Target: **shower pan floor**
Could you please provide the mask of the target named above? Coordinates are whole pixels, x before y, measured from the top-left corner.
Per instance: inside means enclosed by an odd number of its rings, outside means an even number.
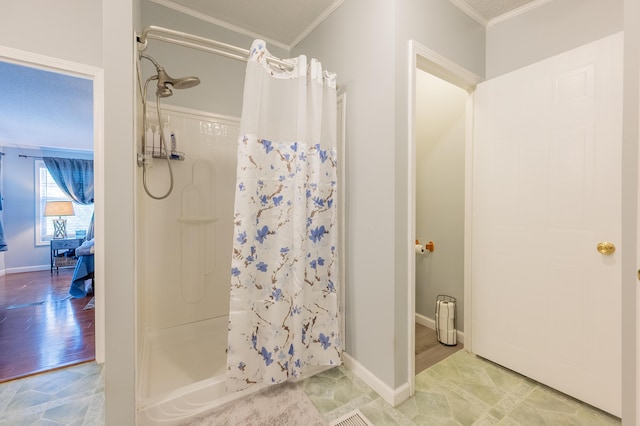
[[[226,365],[226,355],[228,316],[224,316],[178,326],[148,333],[144,339],[142,355],[142,366],[139,385],[139,397],[143,406],[157,401],[184,387],[225,373]]]

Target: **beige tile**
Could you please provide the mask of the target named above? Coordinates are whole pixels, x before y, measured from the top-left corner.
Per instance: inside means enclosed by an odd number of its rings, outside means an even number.
[[[455,389],[462,382],[456,369],[451,369],[439,368],[441,369],[437,372],[431,369],[427,369],[416,376],[415,383],[416,390],[426,391],[445,392]],[[448,378],[448,374],[453,374],[453,379]]]
[[[510,392],[514,390],[525,380],[522,376],[504,368],[502,368],[491,364],[486,367],[485,371],[493,382],[494,386],[495,386],[506,392]]]
[[[452,418],[444,418],[436,417],[425,415],[421,415],[413,419],[413,423],[416,425],[441,426],[460,426],[459,422]]]
[[[416,395],[394,409],[375,394],[350,371],[343,367],[327,372],[311,386],[304,388],[312,393],[326,396],[332,394],[332,411],[324,413],[329,422],[357,408],[376,425],[398,424],[433,425],[470,425],[485,426],[496,425],[515,426],[544,425],[620,425],[619,420],[574,399],[491,362],[463,351],[459,351],[416,376]],[[335,386],[331,391],[326,386]],[[328,376],[336,380],[326,380]]]
[[[381,398],[376,399],[359,410],[375,425],[404,425],[411,426],[415,424],[400,411],[394,408]]]
[[[89,404],[84,420],[84,426],[101,426],[105,424],[104,415],[104,393],[100,393],[93,396]]]
[[[523,400],[529,405],[539,410],[551,411],[555,412],[572,414],[576,414],[579,408],[581,408],[581,403],[571,398],[565,396],[556,391],[546,387],[538,386]]]
[[[446,393],[432,392],[424,392],[420,391],[415,393],[414,397],[416,406],[418,410],[418,414],[444,418],[451,417],[451,410]]]
[[[509,419],[514,420],[520,424],[527,425],[545,425],[545,418],[534,408],[530,406],[525,403],[521,402],[514,407],[512,411],[508,413],[504,420]]]
[[[473,426],[488,426],[497,425],[500,421],[499,419],[489,414],[487,414],[482,417],[473,423]]]
[[[62,424],[78,424],[82,425],[89,405],[89,401],[86,397],[84,400],[78,400],[69,402],[65,404],[56,406],[45,411],[42,417],[44,420],[48,420]]]
[[[16,394],[3,411],[3,415],[9,416],[13,416],[20,413],[28,415],[43,411],[46,407],[48,402],[51,400],[51,395],[33,390],[28,390]]]
[[[510,394],[504,398],[492,407],[489,411],[491,415],[498,419],[504,418],[515,406],[521,402],[522,398],[517,396],[518,395]]]
[[[464,383],[456,389],[456,393],[471,401],[476,402],[476,405],[483,406],[487,409],[498,404],[501,400],[507,396],[507,393],[496,387],[470,383]]]
[[[452,417],[462,425],[471,425],[478,420],[484,417],[488,414],[486,409],[477,405],[468,399],[461,396],[455,392],[449,392],[447,395],[448,402],[450,407]]]
[[[592,425],[613,426],[621,424],[621,420],[618,418],[595,408],[585,404],[578,410],[577,417],[586,425]]]
[[[24,415],[17,417],[7,417],[0,419],[0,426],[26,426],[37,425],[39,426],[48,424],[52,424],[52,422],[44,422],[41,418],[41,413],[36,413],[38,414]]]
[[[0,384],[0,425],[68,425],[104,425],[104,380],[102,376],[102,367],[94,363],[83,364]]]

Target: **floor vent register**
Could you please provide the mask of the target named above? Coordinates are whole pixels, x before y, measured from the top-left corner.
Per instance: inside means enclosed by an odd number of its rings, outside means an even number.
[[[355,410],[347,414],[330,423],[330,426],[374,426],[359,410]]]

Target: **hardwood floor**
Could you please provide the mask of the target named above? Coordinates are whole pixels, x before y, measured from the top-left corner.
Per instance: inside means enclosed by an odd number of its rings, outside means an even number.
[[[463,348],[463,344],[459,343],[455,346],[448,346],[441,343],[437,340],[436,331],[417,323],[415,326],[415,375],[435,364],[443,360],[457,351]]]
[[[0,383],[14,379],[95,359],[94,310],[82,310],[92,298],[72,299],[68,293],[74,269],[60,269],[59,272],[41,271],[6,275],[0,277]]]

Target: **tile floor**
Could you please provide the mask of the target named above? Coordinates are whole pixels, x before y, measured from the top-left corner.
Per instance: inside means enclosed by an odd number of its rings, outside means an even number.
[[[328,421],[332,421],[357,408],[375,425],[503,425],[507,426],[550,425],[620,425],[620,420],[531,380],[462,350],[417,375],[415,396],[394,409],[384,401],[351,372],[342,366],[305,380],[302,384],[306,393]]]
[[[299,384],[328,421],[332,421],[357,408],[375,425],[503,425],[507,426],[530,425],[620,425],[620,420],[515,373],[463,351],[460,351],[416,376],[416,395],[395,409],[390,406],[363,382],[345,367],[335,368],[303,381]],[[0,425],[104,425],[103,403],[104,391],[102,368],[92,362],[46,374],[0,384]]]
[[[22,426],[23,425],[104,425],[103,407],[104,403],[104,380],[102,374],[102,368],[93,362],[89,362],[43,374],[33,376],[0,384],[0,425]]]

